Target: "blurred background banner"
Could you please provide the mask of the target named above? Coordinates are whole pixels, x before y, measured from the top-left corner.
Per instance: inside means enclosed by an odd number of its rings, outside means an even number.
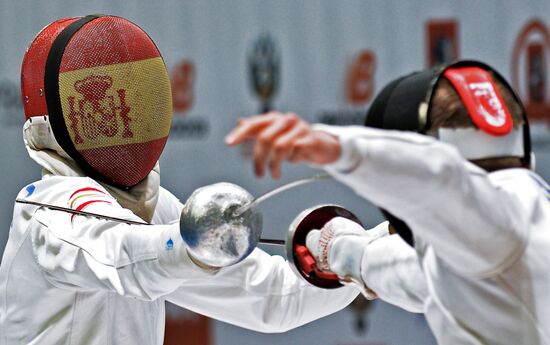
[[[19,89],[20,68],[24,50],[41,28],[58,18],[98,13],[118,15],[135,22],[151,36],[162,53],[169,71],[173,89],[174,117],[169,141],[161,159],[162,184],[183,201],[198,187],[220,181],[236,182],[256,196],[287,181],[316,173],[312,168],[284,165],[282,181],[254,178],[247,150],[224,147],[223,137],[235,124],[238,118],[269,110],[294,111],[311,121],[340,125],[361,124],[372,99],[386,83],[402,74],[459,58],[480,59],[492,65],[510,80],[526,104],[532,123],[538,173],[550,179],[550,94],[549,78],[550,56],[550,2],[546,0],[494,0],[478,1],[426,0],[420,1],[376,0],[231,0],[162,0],[151,2],[50,0],[0,0],[0,153],[1,157],[0,254],[7,239],[15,195],[27,184],[40,178],[40,169],[26,156],[21,133],[24,120]],[[405,312],[381,302],[367,304],[359,302],[346,310],[284,334],[270,335],[255,333],[188,313],[168,312],[167,344],[326,344],[333,345],[434,344],[423,317]],[[289,224],[304,209],[320,203],[336,203],[350,209],[369,227],[382,219],[375,207],[336,182],[318,182],[280,195],[261,205],[265,220],[264,235],[269,238],[284,238]],[[274,254],[284,255],[282,248],[264,248]]]

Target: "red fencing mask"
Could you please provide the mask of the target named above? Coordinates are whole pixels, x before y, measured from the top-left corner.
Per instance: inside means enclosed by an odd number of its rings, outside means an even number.
[[[145,178],[156,164],[165,145],[170,130],[172,111],[172,102],[169,78],[163,59],[151,38],[141,28],[121,17],[92,15],[84,17],[62,19],[52,23],[42,30],[27,49],[22,66],[22,95],[26,118],[48,115],[54,135],[60,145],[90,177],[115,186],[124,188],[134,186]]]

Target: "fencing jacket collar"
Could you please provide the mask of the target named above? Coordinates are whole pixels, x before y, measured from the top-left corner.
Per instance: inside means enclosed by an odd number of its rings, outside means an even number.
[[[26,148],[30,157],[43,168],[42,173],[43,177],[52,176],[73,176],[78,177],[87,175],[79,167],[60,146],[53,135],[49,121],[48,116],[30,117],[25,123],[23,129],[23,136]],[[129,209],[146,222],[150,222],[152,218],[157,203],[160,184],[160,169],[158,161],[154,168],[145,179],[136,185],[128,189],[121,189],[100,182],[117,200],[123,207]]]

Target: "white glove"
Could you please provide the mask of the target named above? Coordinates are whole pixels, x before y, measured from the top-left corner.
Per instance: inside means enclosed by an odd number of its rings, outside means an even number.
[[[367,231],[362,226],[355,222],[346,218],[340,217],[336,217],[325,224],[321,230],[311,230],[306,237],[306,246],[314,257],[320,270],[335,273],[342,282],[355,282],[368,289],[362,280],[361,275],[361,262],[368,244],[377,239],[384,236],[389,235],[388,226],[388,222],[384,222],[372,229]],[[367,294],[367,297],[375,298],[375,295],[371,295]]]

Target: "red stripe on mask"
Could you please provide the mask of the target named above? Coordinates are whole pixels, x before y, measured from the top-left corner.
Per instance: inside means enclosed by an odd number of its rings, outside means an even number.
[[[160,53],[154,43],[144,31],[136,25],[129,21],[123,18],[111,16],[103,16],[91,21],[78,30],[70,40],[65,49],[61,63],[60,69],[60,73],[87,68],[137,61],[161,56]]]

